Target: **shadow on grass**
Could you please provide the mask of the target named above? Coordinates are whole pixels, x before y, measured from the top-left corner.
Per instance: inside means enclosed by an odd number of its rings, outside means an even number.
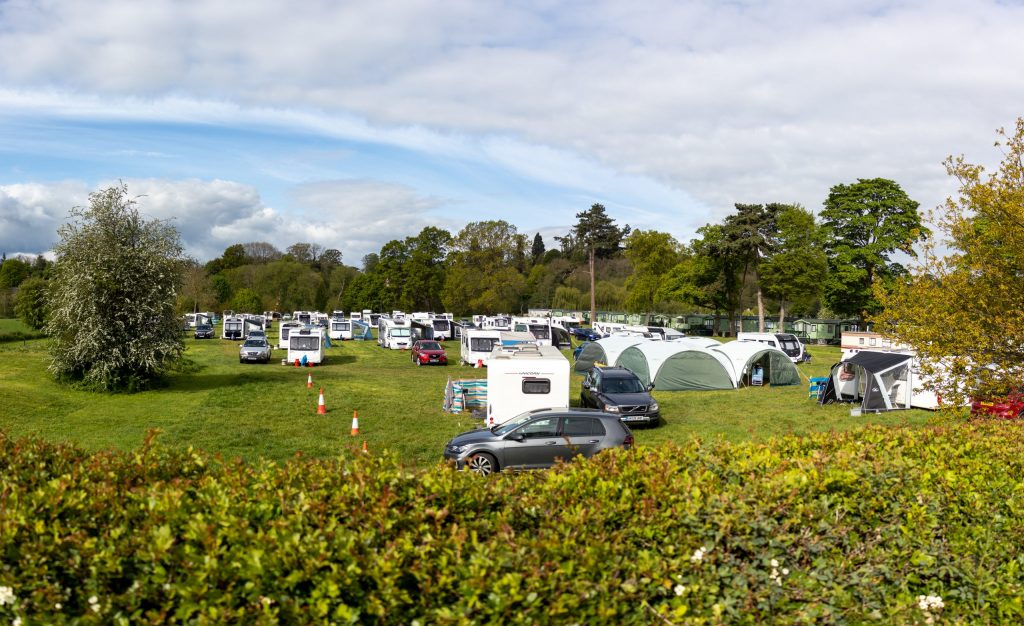
[[[192,373],[180,374],[172,378],[161,389],[167,391],[206,391],[222,389],[229,389],[250,384],[273,385],[284,383],[288,372],[314,375],[315,379],[321,374],[332,370],[332,365],[343,365],[353,363],[358,359],[352,357],[341,356],[332,358],[327,365],[310,368],[296,368],[291,365],[282,366],[279,361],[272,360],[269,364],[248,363],[239,365],[229,373]]]

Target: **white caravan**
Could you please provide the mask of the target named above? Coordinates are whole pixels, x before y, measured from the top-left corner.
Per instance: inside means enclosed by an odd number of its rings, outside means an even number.
[[[239,340],[244,339],[244,320],[240,317],[228,317],[224,319],[222,326],[222,339]]]
[[[479,363],[485,366],[495,346],[501,346],[501,331],[490,329],[465,329],[462,333],[460,344],[460,360],[462,364],[475,365]]]
[[[350,340],[353,338],[352,329],[352,321],[344,319],[335,318],[330,321],[328,337],[333,340]]]
[[[301,362],[304,356],[307,363],[320,364],[325,360],[325,353],[322,329],[315,327],[304,327],[299,329],[294,329],[289,333],[287,358],[289,363]]]
[[[289,346],[289,338],[291,333],[303,328],[303,324],[296,321],[286,321],[282,320],[279,324],[278,336],[279,342],[277,348],[287,350]]]
[[[542,408],[561,408],[569,406],[570,386],[570,363],[557,347],[522,345],[509,350],[496,347],[488,359],[487,382],[487,427],[498,425],[526,411]]]
[[[785,352],[794,363],[799,363],[810,359],[810,355],[805,352],[803,345],[795,335],[787,333],[782,333],[738,332],[736,336],[737,340],[742,341],[753,341],[763,343],[777,348]]]
[[[411,327],[409,322],[405,320],[398,321],[380,317],[378,323],[378,345],[384,348],[393,349],[407,349],[411,348],[412,339],[411,334]]]

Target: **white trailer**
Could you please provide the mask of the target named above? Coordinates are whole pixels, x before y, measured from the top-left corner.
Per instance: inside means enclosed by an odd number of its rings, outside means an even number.
[[[240,317],[229,317],[224,319],[222,326],[222,339],[239,340],[244,338],[244,320]]]
[[[353,338],[352,329],[352,323],[350,320],[335,318],[330,321],[329,336],[332,340],[350,340]]]
[[[288,354],[287,358],[289,363],[301,362],[305,356],[306,363],[321,364],[325,358],[324,338],[322,329],[318,327],[305,327],[293,330],[289,333],[288,344]]]
[[[381,316],[378,321],[378,345],[384,348],[393,349],[407,349],[411,348],[412,339],[411,334],[411,327],[409,322],[405,320],[392,320]]]
[[[453,324],[452,320],[444,317],[432,317],[429,321],[433,328],[434,334],[434,338],[441,341],[453,339],[454,337]]]
[[[485,366],[495,346],[501,346],[501,338],[502,332],[494,329],[465,329],[462,333],[460,344],[460,360],[463,364],[474,365],[479,363]]]
[[[793,363],[800,363],[811,358],[805,353],[803,345],[795,335],[788,333],[737,332],[736,337],[737,341],[753,341],[763,343],[778,348],[784,352],[789,356]]]
[[[296,321],[282,321],[279,323],[278,340],[279,338],[278,348],[281,349],[287,350],[289,346],[289,341],[290,333],[298,330],[302,328],[304,325]]]
[[[558,349],[550,346],[538,346],[523,345],[508,351],[496,346],[488,360],[487,381],[487,423],[489,427],[503,423],[526,411],[542,408],[561,408],[569,406],[570,386],[570,363]]]

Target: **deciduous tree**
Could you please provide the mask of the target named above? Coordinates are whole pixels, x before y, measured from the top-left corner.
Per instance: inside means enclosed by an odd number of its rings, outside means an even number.
[[[45,327],[47,311],[47,281],[38,277],[30,277],[21,283],[16,296],[14,308],[19,319],[28,326],[39,331]]]
[[[587,210],[576,214],[577,222],[568,237],[561,238],[564,247],[568,241],[570,247],[569,251],[578,250],[586,254],[590,276],[590,320],[592,324],[596,319],[596,283],[595,260],[599,257],[607,257],[621,251],[621,245],[624,238],[629,235],[631,228],[627,225],[620,228],[607,214],[604,205],[595,203]]]
[[[799,206],[789,206],[779,212],[776,219],[778,227],[778,250],[760,265],[760,283],[765,294],[779,302],[779,328],[783,328],[788,303],[796,301],[804,305],[810,304],[821,296],[828,270],[821,227],[817,225],[813,214]]]

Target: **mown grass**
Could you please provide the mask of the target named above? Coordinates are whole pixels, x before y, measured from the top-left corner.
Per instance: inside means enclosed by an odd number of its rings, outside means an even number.
[[[187,337],[187,361],[157,389],[133,394],[101,394],[73,389],[55,382],[46,370],[45,340],[0,344],[0,379],[3,401],[0,405],[0,429],[13,436],[38,435],[50,440],[75,442],[89,449],[139,447],[149,429],[160,429],[164,446],[192,446],[229,457],[284,459],[297,454],[325,458],[360,447],[365,441],[371,451],[390,450],[412,465],[427,466],[439,461],[444,443],[453,435],[480,423],[467,415],[451,415],[441,410],[446,379],[485,377],[485,372],[463,366],[415,367],[408,353],[379,349],[374,342],[335,342],[323,366],[299,369],[279,364],[284,351],[274,350],[275,360],[271,365],[239,364],[237,341],[197,340]],[[842,431],[873,423],[889,425],[920,425],[943,418],[921,410],[852,417],[848,405],[821,406],[807,398],[807,385],[796,387],[764,387],[714,392],[654,392],[663,409],[664,425],[653,429],[635,429],[637,443],[643,445],[692,439],[763,440],[772,436],[833,430]],[[838,348],[812,347],[813,362],[799,366],[805,376],[823,375],[839,357]],[[578,404],[581,376],[572,375],[571,401]],[[319,387],[324,387],[327,415],[316,414]],[[360,436],[350,436],[353,412],[358,410]],[[313,390],[305,386],[310,373],[315,381]],[[457,343],[448,342],[449,352],[457,354]]]
[[[17,319],[5,318],[0,318],[0,342],[23,341],[43,337],[43,332],[34,330]]]

